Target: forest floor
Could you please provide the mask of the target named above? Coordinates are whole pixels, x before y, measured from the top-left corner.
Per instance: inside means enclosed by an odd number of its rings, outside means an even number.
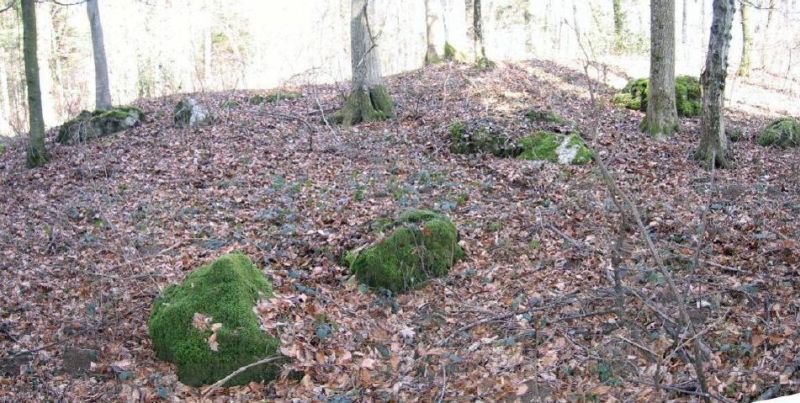
[[[689,157],[698,142],[698,120],[684,118],[682,132],[661,143],[639,134],[640,113],[610,106],[611,89],[585,79],[582,73],[545,62],[527,62],[481,71],[467,65],[440,65],[387,80],[398,107],[397,119],[345,129],[326,125],[320,116],[340,108],[346,85],[303,87],[301,98],[254,106],[247,102],[252,92],[195,94],[218,114],[215,125],[196,129],[172,129],[170,115],[177,96],[138,102],[151,118],[146,125],[78,147],[49,144],[53,160],[43,169],[24,168],[24,143],[12,144],[0,157],[0,401],[199,401],[205,389],[180,385],[173,366],[155,359],[146,325],[153,300],[163,288],[227,251],[244,251],[271,277],[277,298],[259,309],[264,324],[282,338],[282,352],[294,359],[277,382],[213,390],[213,401],[279,400],[318,401],[629,401],[698,400],[701,394],[692,365],[694,333],[684,331],[669,279],[673,279],[695,325],[710,393],[719,401],[748,401],[769,390],[778,395],[800,392],[800,302],[797,297],[800,286],[800,152],[759,147],[754,138],[765,119],[730,111],[730,125],[744,134],[733,146],[735,167],[708,172]],[[397,297],[359,288],[338,259],[344,251],[380,237],[369,224],[416,206],[443,211],[456,222],[467,257],[444,278]],[[449,153],[448,127],[455,120],[485,119],[512,136],[522,136],[538,128],[581,132],[639,208],[643,224],[668,272],[661,273],[637,226],[618,211],[596,162],[582,167]],[[543,125],[525,118],[528,109],[551,110],[570,122]],[[88,351],[91,363],[83,375],[70,375],[81,355]],[[613,269],[618,267],[624,293],[615,293]],[[597,105],[590,103],[589,85],[596,89]]]

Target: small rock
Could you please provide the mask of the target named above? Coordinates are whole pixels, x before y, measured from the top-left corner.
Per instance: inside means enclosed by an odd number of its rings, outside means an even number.
[[[189,97],[184,97],[175,107],[173,111],[173,122],[175,126],[183,128],[188,127],[195,127],[207,125],[212,122],[213,117],[207,107],[201,104],[193,98]]]

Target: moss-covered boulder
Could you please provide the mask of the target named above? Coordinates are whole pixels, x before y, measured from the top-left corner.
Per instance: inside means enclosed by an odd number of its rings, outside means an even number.
[[[781,148],[800,147],[800,120],[792,118],[781,118],[774,121],[764,128],[759,134],[757,138],[757,143],[762,146],[776,146]]]
[[[350,262],[350,268],[358,280],[372,287],[386,289],[396,293],[406,291],[431,278],[444,276],[458,259],[462,258],[464,253],[458,243],[458,236],[456,226],[444,215],[426,210],[415,210],[402,215],[394,224],[391,234],[376,244],[357,252],[351,253],[346,260]]]
[[[516,158],[528,160],[543,160],[563,164],[582,165],[591,162],[593,158],[593,153],[585,144],[579,135],[575,134],[566,135],[566,136],[550,132],[541,131],[523,138],[519,141],[522,151]]]
[[[451,143],[450,148],[451,153],[458,154],[476,154],[487,153],[499,157],[512,157],[518,155],[520,150],[517,144],[507,136],[499,131],[491,122],[481,120],[478,120],[467,123],[463,122],[455,122],[450,125],[449,131]]]
[[[106,136],[132,128],[141,124],[144,120],[144,114],[137,107],[121,106],[109,110],[83,111],[75,118],[62,124],[59,130],[56,142],[63,144],[74,144],[88,141],[97,138]]]
[[[189,97],[183,97],[176,105],[173,110],[173,122],[175,126],[182,128],[204,126],[212,123],[213,117],[208,108],[193,98]]]
[[[248,100],[249,103],[253,105],[260,105],[266,103],[274,103],[286,100],[293,100],[298,99],[301,95],[300,93],[289,91],[283,91],[279,90],[270,93],[266,95],[258,94],[251,96]]]
[[[565,120],[555,113],[551,111],[541,110],[535,109],[531,109],[526,112],[526,117],[530,120],[536,122],[550,123],[559,124],[564,124],[567,122]]]
[[[177,364],[179,380],[185,384],[195,386],[214,383],[241,367],[277,353],[279,341],[263,332],[253,308],[259,299],[272,296],[271,287],[268,281],[246,256],[236,253],[222,256],[211,264],[201,267],[189,274],[181,284],[168,287],[156,300],[149,321],[149,333],[158,358]],[[231,379],[226,385],[246,384],[252,381],[267,381],[275,379],[278,373],[278,365],[268,364],[254,367]]]
[[[682,75],[677,77],[675,85],[676,97],[676,104],[678,115],[685,117],[695,117],[700,115],[702,106],[701,89],[699,79],[691,76]]]
[[[695,117],[699,115],[701,110],[701,92],[699,80],[695,77],[683,75],[676,77],[675,83],[676,101],[676,108],[679,116],[688,117]],[[644,112],[647,110],[647,104],[649,80],[645,78],[630,80],[620,93],[614,95],[611,101],[614,105]]]

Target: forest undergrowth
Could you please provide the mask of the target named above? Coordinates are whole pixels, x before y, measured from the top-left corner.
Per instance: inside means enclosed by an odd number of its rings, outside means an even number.
[[[584,74],[546,62],[524,62],[482,71],[467,65],[445,64],[389,78],[386,83],[397,105],[397,119],[344,129],[323,118],[341,107],[345,85],[294,87],[301,97],[257,104],[248,102],[254,91],[195,94],[217,115],[214,125],[193,129],[172,128],[170,112],[177,96],[137,102],[148,117],[146,125],[87,144],[61,147],[49,132],[50,165],[32,171],[24,167],[24,143],[11,144],[0,157],[0,296],[0,401],[200,400],[206,391],[211,400],[394,401],[538,400],[591,401],[699,400],[704,398],[695,369],[698,355],[711,400],[738,401],[800,392],[794,373],[800,365],[800,222],[800,153],[757,146],[755,136],[768,119],[729,111],[728,124],[741,137],[733,144],[734,168],[708,171],[690,158],[699,140],[699,120],[681,119],[682,130],[666,141],[652,141],[638,131],[641,113],[612,107],[609,101],[614,90],[592,81],[597,103],[593,106]],[[292,358],[278,382],[212,390],[182,386],[170,365],[156,360],[146,328],[153,299],[169,284],[181,281],[186,273],[229,251],[244,251],[271,278],[276,297],[256,306],[263,328],[282,339],[281,353]],[[466,257],[444,277],[400,296],[358,286],[340,260],[345,251],[380,238],[381,221],[415,207],[444,212],[457,224]],[[580,132],[639,211],[640,228],[630,213],[621,213],[598,163],[569,166],[480,155],[452,155],[449,150],[449,126],[457,121],[483,121],[514,139],[538,130]],[[76,377],[67,372],[67,356],[80,349],[95,350],[91,366]],[[534,122],[525,117],[531,109],[554,112],[562,122]],[[690,334],[679,314],[681,299],[696,331]],[[641,229],[649,236],[655,250],[647,247]]]

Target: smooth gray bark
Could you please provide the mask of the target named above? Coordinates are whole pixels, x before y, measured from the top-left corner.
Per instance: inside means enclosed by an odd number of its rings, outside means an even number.
[[[735,10],[735,0],[713,0],[713,13],[710,38],[705,68],[701,76],[701,83],[703,90],[701,122],[701,139],[699,148],[696,150],[695,157],[707,166],[728,167],[730,158],[727,137],[725,132],[723,110],[724,112],[724,95],[727,73],[728,59],[731,37],[731,32]]]
[[[675,4],[674,0],[651,0],[651,38],[650,73],[648,91],[648,102],[646,114],[641,126],[642,131],[649,133],[654,138],[663,139],[678,130],[678,122],[675,89]]]
[[[426,34],[427,48],[425,60],[425,64],[434,64],[442,61],[445,43],[444,39],[445,35],[444,24],[444,12],[442,0],[425,0],[426,20]]]
[[[22,0],[23,32],[23,49],[25,69],[29,115],[29,143],[27,151],[27,163],[30,168],[45,165],[49,158],[44,142],[44,122],[37,55],[37,42],[35,0]]]
[[[98,0],[87,0],[87,12],[90,25],[94,57],[95,77],[96,109],[101,110],[109,110],[112,106],[108,73],[107,60],[104,44],[103,32],[98,4]]]
[[[365,121],[383,120],[394,116],[394,109],[393,102],[383,83],[377,50],[370,24],[368,13],[368,0],[352,0],[351,21],[351,56],[352,80],[352,90],[342,110],[338,112],[335,118],[346,126]]]

